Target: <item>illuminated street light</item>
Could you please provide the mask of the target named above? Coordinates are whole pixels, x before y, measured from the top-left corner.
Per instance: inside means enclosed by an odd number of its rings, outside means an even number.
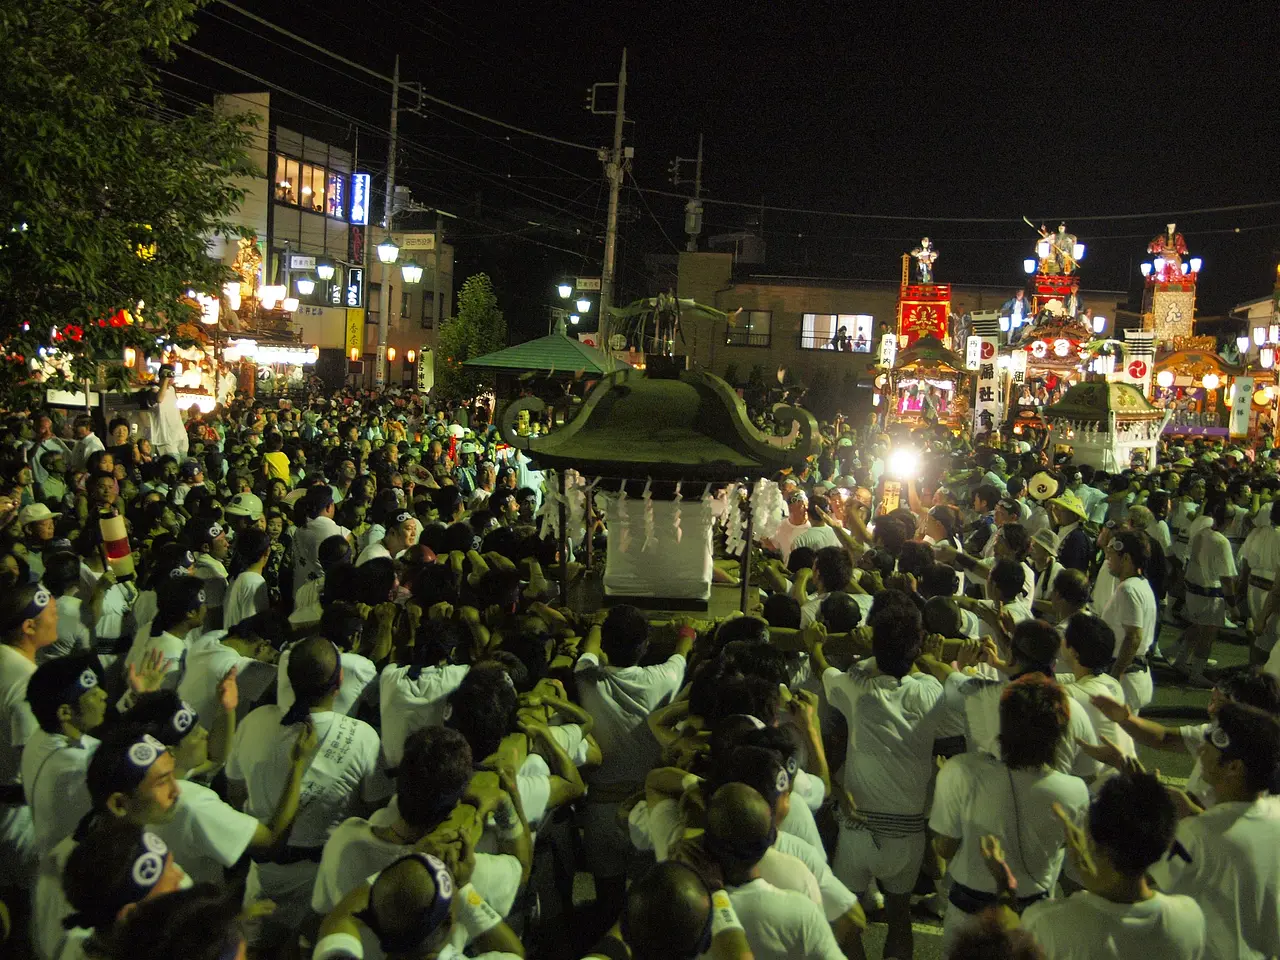
[[[316,280],[308,275],[302,275],[295,281],[298,293],[304,296],[309,296],[314,292],[316,285]]]
[[[333,279],[335,275],[335,266],[333,262],[326,259],[319,259],[316,264],[316,274],[319,279],[327,282]]]
[[[377,254],[380,262],[384,264],[392,264],[398,259],[400,248],[392,238],[388,236],[381,242],[376,247]]]
[[[403,279],[406,284],[411,285],[417,284],[421,281],[424,270],[423,266],[417,263],[416,260],[410,259],[401,265],[401,270]]]
[[[566,283],[560,283],[557,288],[559,296],[563,299],[567,299],[571,297],[573,293],[573,285]]]
[[[581,298],[576,301],[576,306],[578,310],[579,314],[583,314],[588,313],[591,305],[591,301],[585,298]]]

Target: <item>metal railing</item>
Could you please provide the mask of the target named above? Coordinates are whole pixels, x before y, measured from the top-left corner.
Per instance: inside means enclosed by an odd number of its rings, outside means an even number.
[[[770,347],[772,338],[770,332],[759,333],[745,330],[737,330],[729,329],[726,336],[726,345],[754,347]]]
[[[835,352],[842,352],[854,354],[867,354],[871,352],[871,342],[865,339],[860,340],[855,338],[849,341],[846,349],[842,351],[834,351],[830,335],[815,335],[802,333],[798,335],[797,345],[800,350],[831,350]]]

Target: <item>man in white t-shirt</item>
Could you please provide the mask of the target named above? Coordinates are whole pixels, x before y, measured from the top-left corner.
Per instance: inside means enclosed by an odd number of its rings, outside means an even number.
[[[766,800],[746,784],[730,783],[717,790],[708,801],[706,829],[702,839],[703,851],[720,867],[730,899],[743,927],[754,957],[758,960],[792,960],[796,958],[816,958],[834,960],[845,957],[820,907],[801,894],[772,886],[760,876],[759,862],[771,847],[774,839],[773,815]]]
[[[317,485],[308,489],[302,500],[302,510],[309,520],[298,529],[293,541],[294,560],[293,587],[296,593],[310,578],[322,576],[324,572],[318,561],[319,547],[324,540],[332,536],[351,537],[351,531],[333,521],[335,511],[333,489],[325,485]]]
[[[905,594],[888,593],[883,607],[871,615],[873,657],[843,672],[827,664],[819,631],[810,628],[803,637],[830,706],[842,714],[848,725],[848,744],[841,785],[848,805],[857,811],[857,819],[842,822],[835,860],[835,873],[854,893],[865,893],[874,879],[885,896],[889,926],[885,955],[908,957],[913,955],[910,898],[925,850],[927,794],[933,766],[932,749],[938,726],[945,715],[942,686],[932,675],[911,672],[923,639],[920,613]]]
[[[1082,708],[1090,720],[1099,741],[1108,740],[1126,757],[1134,757],[1136,753],[1133,739],[1120,725],[1109,718],[1094,703],[1094,697],[1103,697],[1113,701],[1123,702],[1125,698],[1120,682],[1107,671],[1114,662],[1114,635],[1111,627],[1097,615],[1077,612],[1065,622],[1061,659],[1068,672],[1057,676],[1057,680],[1074,702],[1072,709]],[[1103,774],[1111,773],[1108,768],[1094,782],[1094,787],[1099,786]]]
[[[340,824],[327,839],[311,896],[311,910],[322,916],[335,908],[339,901],[361,883],[411,851],[428,834],[443,829],[463,835],[473,849],[492,810],[510,798],[501,790],[470,788],[474,775],[471,750],[462,734],[444,727],[431,727],[412,734],[404,748],[404,757],[397,776],[397,793],[392,803],[366,819],[352,817]],[[532,860],[532,843],[527,831],[517,837],[499,840],[496,854],[476,853],[472,882],[481,896],[503,917],[510,913]],[[362,934],[367,959],[381,955],[374,938]],[[481,804],[480,808],[462,802],[464,798]]]
[[[289,676],[296,700],[288,712],[278,705],[258,707],[238,727],[226,770],[228,778],[247,794],[246,812],[262,821],[276,811],[290,776],[289,756],[298,737],[297,723],[313,724],[320,745],[302,783],[301,810],[291,830],[285,851],[270,861],[255,862],[250,874],[250,889],[275,901],[278,907],[268,922],[282,934],[297,927],[309,913],[310,897],[323,846],[331,830],[345,819],[357,804],[387,798],[391,789],[382,773],[378,733],[365,722],[336,713],[333,707],[341,687],[342,667],[338,650],[329,640],[318,637],[303,641],[292,649]]]
[[[403,551],[417,542],[418,534],[418,523],[411,512],[403,511],[393,516],[382,538],[378,541],[369,543],[358,555],[355,565],[359,567],[370,560],[379,557],[394,559],[400,555]]]
[[[1115,590],[1101,615],[1115,635],[1114,664],[1110,672],[1120,682],[1130,709],[1138,713],[1152,700],[1153,682],[1147,656],[1155,641],[1159,620],[1158,605],[1145,573],[1150,557],[1149,543],[1145,534],[1129,530],[1116,530],[1105,547],[1106,565],[1116,582]]]
[[[982,839],[994,834],[1006,850],[1017,852],[1012,860],[1021,906],[1052,895],[1064,857],[1064,842],[1055,822],[1054,807],[1063,806],[1072,819],[1081,816],[1089,803],[1088,789],[1081,779],[1052,769],[1058,743],[1066,733],[1066,695],[1051,678],[1031,673],[1010,684],[1000,701],[1000,759],[984,754],[964,754],[950,759],[939,774],[929,821],[935,852],[948,862],[952,881],[944,923],[943,952],[970,918],[995,903],[999,892],[985,867],[982,852]]]
[[[23,795],[20,773],[23,748],[39,727],[26,702],[27,683],[35,670],[38,651],[53,644],[57,640],[58,613],[56,605],[48,592],[35,586],[13,587],[0,594],[0,861],[9,865],[2,885],[23,886],[36,864],[31,813]]]
[[[1202,515],[1192,525],[1206,519],[1210,524],[1192,532],[1184,578],[1186,593],[1185,616],[1190,622],[1183,635],[1181,647],[1174,661],[1175,669],[1185,670],[1191,682],[1198,686],[1211,687],[1212,683],[1203,673],[1218,631],[1225,626],[1229,598],[1234,598],[1237,570],[1230,543],[1221,531],[1225,528],[1229,503],[1218,494],[1206,501]]]
[[[377,677],[377,667],[373,660],[351,648],[362,641],[366,629],[377,629],[387,641],[389,650],[391,618],[398,609],[394,604],[379,604],[368,621],[363,620],[358,613],[346,606],[331,606],[322,616],[318,633],[335,643],[341,652],[342,678],[341,687],[333,707],[335,712],[346,715],[358,714],[360,705],[376,696],[376,687],[371,686]],[[285,712],[293,706],[294,698],[289,669],[292,651],[300,644],[296,643],[282,650],[277,675],[277,703]]]
[[[211,631],[192,640],[186,651],[177,692],[201,716],[216,716],[218,686],[234,668],[239,692],[238,719],[242,719],[277,681],[277,652],[270,641],[283,635],[280,620],[275,614],[265,613],[242,620],[227,631]]]
[[[809,525],[807,529],[802,529],[792,537],[788,553],[805,546],[816,551],[826,547],[839,547],[841,542],[834,530],[822,517],[830,511],[830,504],[827,497],[815,494],[807,506],[807,517]]]
[[[789,560],[795,538],[810,527],[807,512],[807,500],[803,492],[795,491],[787,499],[787,514],[764,542],[765,546],[778,551],[785,565]]]
[[[1239,553],[1239,573],[1241,588],[1247,588],[1247,601],[1244,605],[1253,621],[1254,637],[1250,659],[1251,663],[1264,663],[1276,645],[1278,622],[1273,618],[1265,618],[1271,622],[1263,622],[1267,596],[1271,593],[1280,570],[1280,527],[1270,522],[1272,517],[1280,522],[1280,513],[1268,510],[1265,516],[1260,512],[1257,526],[1247,537]]]
[[[27,684],[27,703],[41,728],[30,736],[22,752],[23,790],[31,812],[38,855],[43,856],[72,832],[92,806],[84,777],[99,741],[89,734],[103,724],[109,696],[99,680],[96,655],[85,652],[42,663]]]
[[[224,565],[231,551],[225,530],[219,522],[203,522],[190,532],[190,545],[195,555],[195,576],[203,582],[205,592],[206,614],[202,625],[205,630],[221,629],[223,622],[223,609],[229,585],[228,571]]]
[[[1126,773],[1108,780],[1089,807],[1084,829],[1072,821],[1066,808],[1055,808],[1066,835],[1069,856],[1085,888],[1062,900],[1042,899],[1028,906],[1020,921],[1053,960],[1128,960],[1135,957],[1157,957],[1163,960],[1200,960],[1207,946],[1204,916],[1195,901],[1186,896],[1172,896],[1151,889],[1146,871],[1168,852],[1176,824],[1174,804],[1154,775]],[[1023,890],[1009,888],[1014,875],[1005,853],[987,838],[985,854],[1001,898],[999,922],[1017,924],[1017,915],[1007,907]]]
[[[1213,957],[1272,957],[1280,955],[1280,860],[1280,798],[1271,794],[1280,762],[1280,722],[1264,712],[1235,702],[1223,704],[1200,752],[1203,774],[1218,799],[1214,807],[1182,819],[1177,829],[1174,851],[1149,871],[1160,891],[1192,897],[1204,913],[1207,943]]]
[[[648,714],[669,702],[683,682],[687,658],[696,633],[690,624],[681,626],[673,655],[659,665],[639,666],[648,646],[648,623],[642,612],[631,605],[614,605],[602,623],[592,625],[574,671],[579,702],[594,719],[593,731],[602,752],[601,766],[592,772],[587,803],[582,811],[585,854],[589,869],[595,874],[598,897],[603,889],[612,908],[620,909],[630,844],[617,820],[617,804],[638,789],[659,758],[659,747],[647,725]],[[608,665],[601,664],[601,652],[607,656]]]
[[[419,632],[414,649],[414,664],[386,664],[378,678],[383,753],[389,770],[400,766],[406,740],[418,729],[444,724],[447,699],[458,687],[471,669],[469,664],[450,664],[455,649],[461,644],[465,649],[468,639],[465,628],[457,621],[432,619]]]

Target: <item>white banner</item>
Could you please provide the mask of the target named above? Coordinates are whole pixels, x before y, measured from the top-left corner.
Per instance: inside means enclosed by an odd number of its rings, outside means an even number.
[[[420,392],[427,393],[434,387],[434,358],[433,351],[425,347],[419,350],[417,387]]]
[[[1241,376],[1235,378],[1232,388],[1232,400],[1230,420],[1230,438],[1244,438],[1248,433],[1254,383],[1254,377]]]
[[[979,357],[973,427],[975,436],[995,429],[1000,421],[999,387],[997,368],[998,336],[984,336],[979,338],[970,338],[979,340],[978,355]]]
[[[980,363],[982,343],[982,337],[972,335],[967,338],[966,347],[966,369],[972,371],[978,370]]]
[[[1145,396],[1150,396],[1155,364],[1154,347],[1154,332],[1125,330],[1125,358],[1122,366],[1117,364],[1116,373],[1121,374],[1117,379],[1137,386]]]

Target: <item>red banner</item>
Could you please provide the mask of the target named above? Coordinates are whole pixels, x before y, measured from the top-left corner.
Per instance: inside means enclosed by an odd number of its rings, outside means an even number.
[[[945,343],[948,329],[949,301],[930,300],[932,301],[902,301],[900,305],[900,315],[901,319],[899,333],[907,337],[907,347],[923,337],[932,335]]]

